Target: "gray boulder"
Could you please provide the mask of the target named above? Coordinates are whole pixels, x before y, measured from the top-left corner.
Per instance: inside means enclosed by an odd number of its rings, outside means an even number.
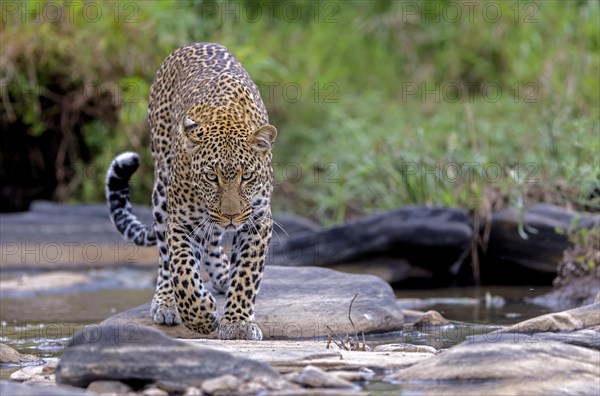
[[[492,218],[491,229],[487,251],[481,256],[482,278],[483,282],[494,283],[515,284],[515,278],[519,279],[522,284],[550,284],[556,275],[557,268],[563,257],[563,252],[569,245],[568,236],[556,232],[556,228],[569,229],[573,224],[575,219],[579,219],[576,226],[582,228],[600,227],[600,216],[573,212],[561,207],[547,204],[538,204],[527,208],[522,217],[515,209],[505,209],[493,214]],[[520,223],[523,228],[525,239],[519,232]]]
[[[361,219],[318,231],[296,235],[280,243],[273,242],[269,263],[290,266],[325,265],[354,262],[379,256],[402,258],[414,265],[423,267],[434,272],[444,272],[459,258],[466,247],[470,245],[472,232],[467,210],[453,208],[408,206],[391,211],[374,214]]]
[[[436,356],[391,375],[386,379],[402,384],[403,391],[429,395],[448,394],[475,395],[490,394],[515,395],[596,394],[600,393],[600,367],[598,363],[598,351],[575,345],[567,344],[553,340],[532,340],[521,336],[516,338],[511,334],[503,334],[498,337],[484,336],[458,345]]]
[[[513,395],[596,394],[600,394],[600,368],[599,361],[600,339],[600,303],[567,311],[540,316],[494,332],[470,337],[465,341],[427,360],[388,376],[388,380],[402,384],[403,391],[427,395],[448,394],[474,395],[491,394]]]
[[[566,283],[560,286],[556,287],[551,291],[542,295],[524,299],[529,303],[546,306],[554,310],[566,309],[591,304],[595,301],[600,292],[600,280],[598,276],[590,275],[576,278],[572,278]],[[596,271],[600,270],[599,266]]]
[[[127,331],[123,328],[105,325],[88,327],[75,335],[64,352],[56,369],[56,379],[57,383],[81,387],[86,387],[94,381],[120,381],[138,389],[153,383],[175,384],[180,387],[191,386],[200,386],[205,380],[227,374],[231,374],[244,381],[268,383],[279,379],[279,374],[268,365],[253,360],[234,357],[228,353],[208,348],[191,345],[184,342],[172,339],[153,329],[137,326],[133,331]]]
[[[23,365],[42,364],[43,360],[38,357],[33,355],[20,353],[20,352],[5,344],[0,343],[0,365]]]
[[[312,338],[326,336],[330,333],[330,329],[341,335],[354,334],[354,331],[369,333],[391,331],[401,329],[403,324],[403,316],[395,301],[393,290],[386,282],[374,276],[347,274],[324,268],[312,267],[300,267],[290,268],[274,266],[267,266],[256,303],[256,319],[262,330],[265,339],[285,339]],[[150,304],[145,304],[106,319],[103,324],[115,326],[134,326],[141,325],[155,328],[171,336],[181,338],[202,338],[207,336],[192,332],[182,325],[168,326],[154,324],[149,314]],[[221,311],[225,304],[224,295],[213,293],[216,298],[218,307]],[[358,295],[352,306],[352,319],[354,328],[348,319],[349,304],[357,292]]]

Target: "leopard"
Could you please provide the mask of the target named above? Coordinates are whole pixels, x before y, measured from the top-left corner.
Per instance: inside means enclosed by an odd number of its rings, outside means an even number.
[[[263,336],[260,326],[256,321],[254,307],[261,283],[273,225],[271,198],[273,191],[273,170],[272,151],[277,134],[277,128],[271,124],[258,88],[242,65],[226,47],[215,43],[193,43],[177,49],[162,62],[151,86],[148,104],[151,149],[154,166],[154,182],[151,196],[153,223],[147,226],[133,213],[130,192],[130,179],[141,163],[140,156],[133,152],[125,152],[113,158],[106,175],[106,198],[112,222],[125,239],[140,246],[158,246],[159,264],[156,288],[151,304],[150,315],[156,324],[177,325],[181,323],[194,332],[207,335],[214,334],[221,339],[261,340]],[[226,300],[222,316],[217,311],[215,293],[225,294]],[[232,236],[230,253],[223,248],[225,234]],[[202,266],[207,274],[203,279]]]

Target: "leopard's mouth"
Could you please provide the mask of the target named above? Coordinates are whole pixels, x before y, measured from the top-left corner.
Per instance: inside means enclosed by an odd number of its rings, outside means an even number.
[[[252,213],[250,210],[241,214],[231,215],[224,215],[214,212],[208,212],[214,223],[215,223],[221,227],[225,230],[229,231],[238,229],[244,225],[250,217]]]

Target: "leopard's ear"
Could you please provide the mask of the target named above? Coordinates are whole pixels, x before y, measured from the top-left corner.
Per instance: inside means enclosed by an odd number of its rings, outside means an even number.
[[[181,129],[188,140],[192,144],[196,145],[200,143],[199,128],[198,130],[199,123],[188,117],[184,117],[184,118],[181,124]]]
[[[249,140],[250,145],[258,152],[265,152],[269,151],[272,147],[277,135],[277,129],[273,126],[267,123],[251,133]]]

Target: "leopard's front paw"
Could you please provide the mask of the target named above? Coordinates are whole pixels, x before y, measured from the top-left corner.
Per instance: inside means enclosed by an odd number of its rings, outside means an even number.
[[[261,329],[256,322],[250,321],[231,321],[226,319],[222,319],[219,326],[218,333],[219,339],[224,340],[230,340],[234,339],[243,340],[253,340],[260,341],[263,337]]]
[[[174,303],[170,304],[166,303],[162,300],[155,296],[152,301],[150,313],[153,320],[156,324],[172,325],[176,325],[181,323],[181,319],[178,312],[176,305]]]

